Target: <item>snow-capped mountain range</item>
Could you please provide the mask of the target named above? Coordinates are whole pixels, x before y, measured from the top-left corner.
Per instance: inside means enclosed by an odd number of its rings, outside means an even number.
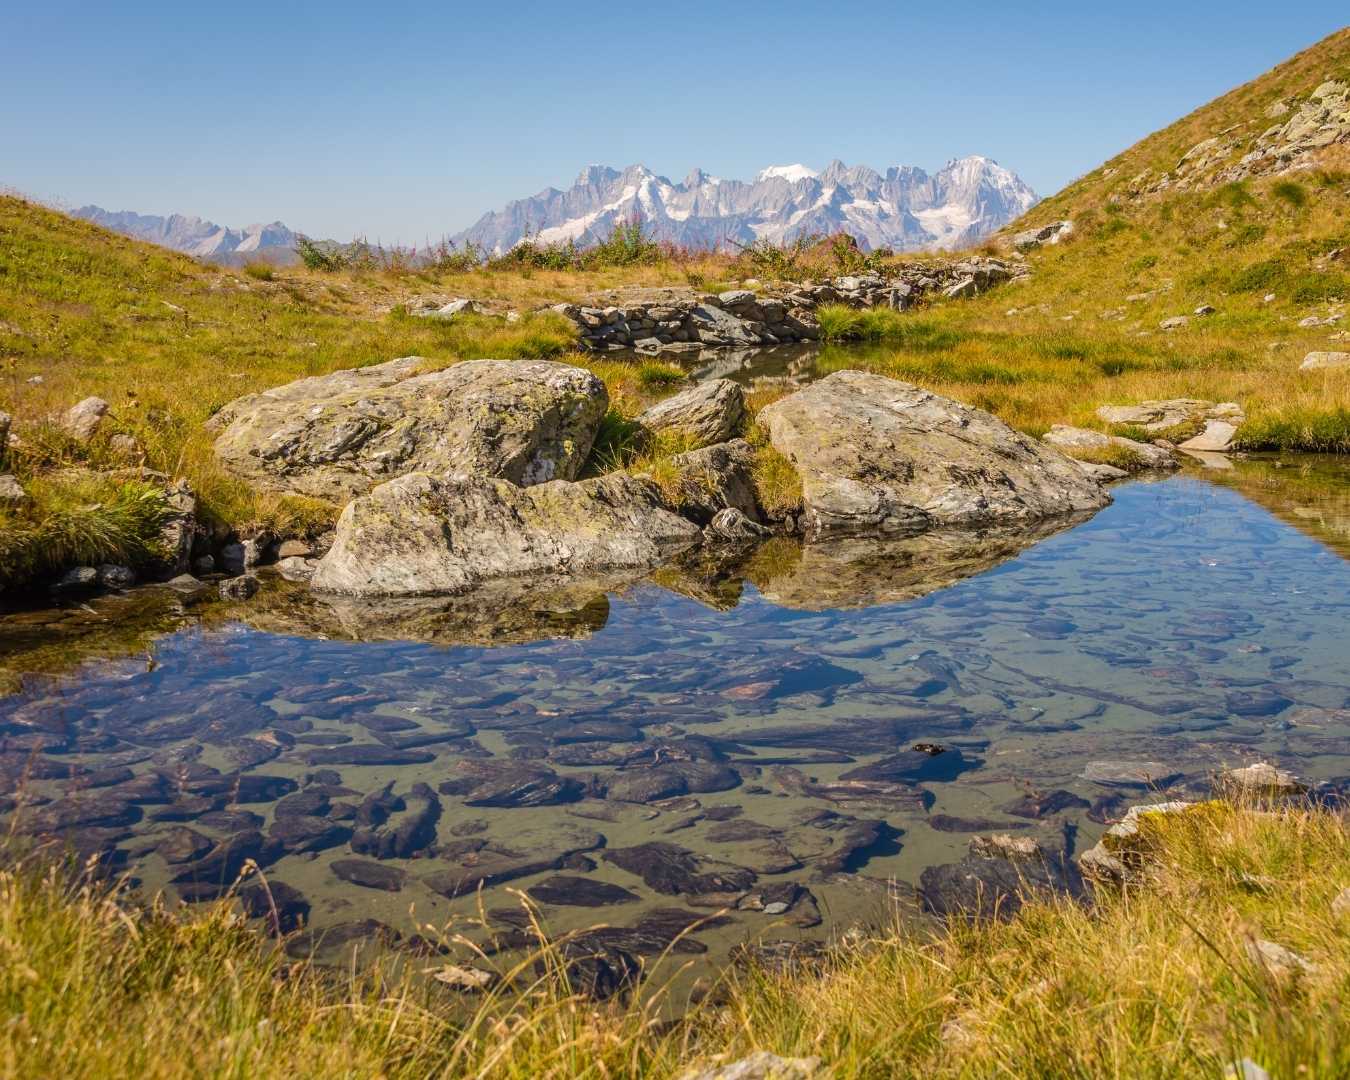
[[[638,164],[620,171],[600,165],[587,166],[567,192],[551,188],[490,213],[452,239],[461,244],[471,242],[497,254],[532,236],[544,243],[575,241],[580,247],[607,237],[615,225],[637,219],[658,239],[692,247],[723,247],[764,239],[782,243],[803,235],[849,232],[864,248],[902,251],[959,247],[983,238],[1028,210],[1039,196],[1014,173],[986,157],[972,156],[954,160],[932,175],[914,166],[891,167],[883,174],[865,166],[848,167],[836,160],[820,173],[802,164],[770,166],[749,182],[716,178],[696,168],[678,185]]]
[[[92,204],[72,211],[72,215],[129,236],[211,261],[232,262],[261,257],[281,262],[291,261],[295,254],[295,234],[282,223],[256,224],[237,229],[218,225],[198,217],[173,214],[167,217],[141,214],[129,211],[110,212]]]

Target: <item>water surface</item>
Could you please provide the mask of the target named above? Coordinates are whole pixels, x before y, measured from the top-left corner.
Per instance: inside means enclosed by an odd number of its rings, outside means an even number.
[[[630,952],[657,952],[681,926],[743,896],[774,911],[738,910],[678,946],[699,962],[717,960],[739,941],[820,939],[882,918],[930,866],[960,859],[972,830],[1012,829],[1059,849],[1090,845],[1105,821],[1148,790],[1083,778],[1092,761],[1154,762],[1167,766],[1154,785],[1183,796],[1203,794],[1216,767],[1269,759],[1334,788],[1350,777],[1350,476],[1338,461],[1293,457],[1117,487],[1115,504],[1081,525],[1048,536],[943,538],[904,545],[806,549],[779,540],[740,566],[692,564],[638,583],[611,582],[533,594],[508,589],[470,611],[447,601],[417,610],[329,605],[273,588],[272,599],[199,617],[176,608],[180,627],[63,674],[22,676],[20,692],[0,700],[6,803],[22,829],[63,836],[120,864],[148,889],[200,900],[227,886],[245,856],[258,858],[315,929],[340,928],[324,950],[383,923],[405,937],[456,918],[478,942],[489,936],[464,922],[482,908],[509,927],[518,890],[533,890],[552,932],[606,923],[632,931],[612,940]],[[29,616],[0,631],[0,660],[30,654],[48,625]],[[921,743],[945,749],[926,764],[908,750]]]

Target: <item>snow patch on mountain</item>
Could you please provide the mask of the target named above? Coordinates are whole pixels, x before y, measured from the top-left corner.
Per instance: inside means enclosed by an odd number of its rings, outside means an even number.
[[[953,160],[933,175],[913,166],[895,166],[881,173],[867,166],[848,166],[837,160],[820,172],[801,164],[768,166],[749,182],[713,177],[696,168],[677,184],[639,164],[620,170],[594,164],[584,168],[567,192],[551,188],[490,213],[452,239],[473,244],[498,254],[531,237],[545,243],[573,241],[583,246],[603,239],[619,224],[638,219],[655,238],[692,247],[723,248],[765,239],[782,244],[803,235],[850,232],[863,248],[905,251],[961,247],[987,236],[1034,205],[1038,196],[1016,174],[989,158],[977,155]]]

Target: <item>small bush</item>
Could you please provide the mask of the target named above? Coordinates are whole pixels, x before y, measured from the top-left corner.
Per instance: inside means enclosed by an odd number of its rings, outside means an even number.
[[[1246,266],[1232,278],[1229,287],[1234,292],[1264,293],[1274,288],[1284,279],[1286,272],[1283,264],[1274,260],[1266,260]]]
[[[672,364],[655,361],[643,361],[638,365],[636,374],[639,384],[646,390],[662,389],[675,386],[687,380],[688,376],[683,370]]]
[[[1271,189],[1272,195],[1297,209],[1301,209],[1306,205],[1308,198],[1306,190],[1303,186],[1296,182],[1287,180],[1276,183]]]
[[[245,264],[243,268],[245,274],[255,280],[271,282],[275,278],[275,269],[272,264],[261,261],[254,261]]]

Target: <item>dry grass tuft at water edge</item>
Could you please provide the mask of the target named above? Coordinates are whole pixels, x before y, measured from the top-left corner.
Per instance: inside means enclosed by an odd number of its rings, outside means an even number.
[[[555,949],[516,965],[514,987],[467,1000],[415,974],[441,961],[391,957],[334,971],[291,962],[240,922],[227,902],[190,910],[138,904],[129,893],[22,859],[0,873],[0,1073],[18,1077],[346,1076],[677,1077],[695,1063],[734,1060],[760,1048],[793,1057],[819,1057],[831,1077],[1024,1077],[1219,1078],[1232,1063],[1248,1058],[1279,1078],[1350,1076],[1350,832],[1343,817],[1316,808],[1264,813],[1206,804],[1185,814],[1144,817],[1157,868],[1148,886],[1100,895],[1091,909],[1063,902],[1031,904],[1009,923],[952,926],[935,934],[907,928],[840,946],[822,970],[731,972],[718,990],[675,1024],[658,1022],[660,1005],[596,1004],[571,993]],[[1282,974],[1253,957],[1252,943],[1264,938],[1296,952],[1308,968]]]

